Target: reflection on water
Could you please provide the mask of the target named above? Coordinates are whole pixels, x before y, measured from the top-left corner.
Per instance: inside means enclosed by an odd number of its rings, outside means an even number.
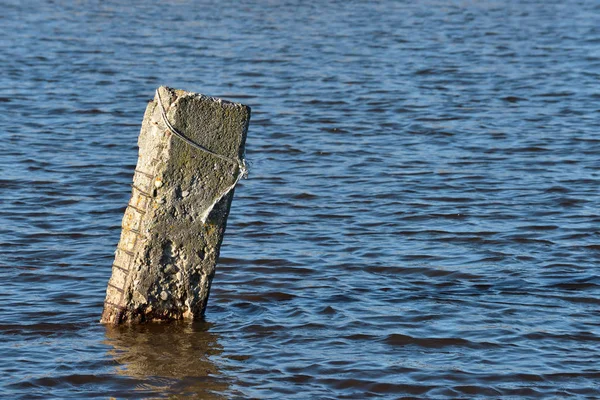
[[[210,323],[177,323],[175,324],[153,324],[137,326],[106,326],[106,342],[111,348],[108,353],[118,364],[116,373],[145,382],[139,389],[144,392],[150,391],[184,398],[189,397],[209,399],[220,399],[225,398],[215,393],[227,391],[229,385],[226,379],[222,377],[216,365],[210,360],[211,356],[217,356],[223,351],[217,340],[218,336],[209,331]]]

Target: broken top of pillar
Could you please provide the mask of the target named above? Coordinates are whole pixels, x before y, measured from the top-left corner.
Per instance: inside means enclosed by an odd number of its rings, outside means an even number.
[[[138,142],[139,156],[133,179],[132,196],[123,218],[121,238],[117,248],[101,321],[105,323],[201,318],[204,313],[236,183],[245,172],[244,148],[251,109],[244,105],[183,91],[160,87],[146,109]]]

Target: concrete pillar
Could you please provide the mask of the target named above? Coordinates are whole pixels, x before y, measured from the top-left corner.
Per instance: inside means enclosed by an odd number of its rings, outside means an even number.
[[[204,314],[229,212],[235,185],[245,172],[244,147],[250,116],[250,107],[179,90],[160,87],[146,109],[138,142],[139,156],[133,179],[132,195],[123,217],[121,234],[108,286],[101,322],[114,324],[157,320],[200,319]]]

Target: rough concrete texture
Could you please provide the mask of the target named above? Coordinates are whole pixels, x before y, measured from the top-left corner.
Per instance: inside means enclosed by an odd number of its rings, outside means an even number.
[[[177,131],[195,143],[229,159],[223,159],[195,147],[175,136],[168,128],[162,117],[158,95],[147,105],[138,142],[139,156],[133,179],[132,196],[123,218],[121,234],[109,283],[101,322],[114,324],[160,320],[199,319],[204,314],[233,196],[233,188],[243,170],[244,147],[250,115],[250,107],[196,94],[160,86],[158,90],[168,120]]]

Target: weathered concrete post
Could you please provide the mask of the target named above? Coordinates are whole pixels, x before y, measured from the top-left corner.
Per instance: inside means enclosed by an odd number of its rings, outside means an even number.
[[[244,147],[250,116],[250,107],[183,91],[160,87],[146,109],[138,142],[139,156],[133,179],[132,195],[122,221],[122,230],[108,287],[101,322],[106,323],[138,322],[155,320],[198,319],[204,314],[232,199],[234,186],[245,172]]]

